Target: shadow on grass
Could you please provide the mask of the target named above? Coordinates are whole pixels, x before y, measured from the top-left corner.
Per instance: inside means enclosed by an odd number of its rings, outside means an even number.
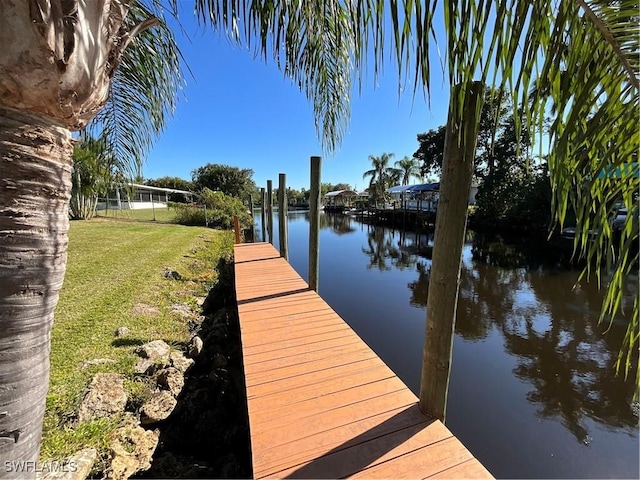
[[[216,268],[219,280],[209,293],[202,307],[205,320],[195,332],[203,339],[204,347],[195,364],[185,377],[185,385],[179,397],[177,406],[168,419],[152,427],[160,429],[160,440],[149,470],[141,474],[138,478],[248,478],[252,476],[250,443],[241,347],[233,272],[233,261],[229,258],[221,258]]]
[[[145,342],[143,340],[134,338],[117,338],[112,341],[111,344],[114,347],[124,347],[139,346],[144,344]]]
[[[112,340],[111,344],[114,347],[125,347],[140,346],[144,344],[149,342],[149,340],[143,340],[135,338],[120,338]],[[176,342],[175,340],[171,340],[164,338],[166,339],[162,339],[165,343],[176,349],[185,350],[189,342]]]

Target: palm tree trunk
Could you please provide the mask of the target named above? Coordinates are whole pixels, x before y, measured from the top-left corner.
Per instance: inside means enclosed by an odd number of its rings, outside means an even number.
[[[68,208],[71,186],[72,142],[69,129],[54,124],[47,118],[0,107],[0,424],[0,478],[22,478],[35,475],[35,471],[18,471],[17,462],[36,462],[38,455],[49,375],[50,334],[54,311],[65,274],[68,237]]]

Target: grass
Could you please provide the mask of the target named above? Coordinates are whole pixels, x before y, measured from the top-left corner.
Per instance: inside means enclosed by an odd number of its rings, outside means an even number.
[[[97,211],[97,216],[102,217],[113,218],[123,220],[130,220],[154,222],[154,213],[155,213],[155,222],[164,223],[174,223],[176,211],[168,208],[155,208],[155,212],[154,209],[124,210],[116,210],[112,209],[106,210],[101,210]]]
[[[97,372],[115,372],[123,374],[131,403],[140,402],[150,389],[144,381],[134,377],[133,368],[137,357],[133,353],[137,345],[160,338],[180,349],[189,339],[189,331],[185,320],[170,313],[170,304],[187,303],[197,312],[197,299],[205,296],[216,279],[214,268],[221,255],[232,250],[232,234],[205,228],[115,220],[95,219],[91,221],[72,222],[70,227],[67,272],[57,309],[52,334],[51,373],[41,450],[42,459],[61,459],[86,446],[94,446],[105,454],[109,435],[118,425],[118,418],[87,422],[81,425],[74,425],[75,413],[91,377]],[[133,313],[137,303],[156,307],[159,313],[153,315]],[[162,274],[165,267],[178,271],[183,278],[178,281],[165,279]],[[114,362],[82,368],[84,361],[106,357]],[[115,339],[114,332],[120,326],[127,326],[132,332],[123,339]]]

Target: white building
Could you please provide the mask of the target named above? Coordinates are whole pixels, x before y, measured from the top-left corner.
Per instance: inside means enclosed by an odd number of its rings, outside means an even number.
[[[119,187],[107,195],[107,197],[98,203],[97,210],[113,209],[122,210],[132,209],[130,210],[161,208],[166,208],[172,194],[176,194],[183,195],[188,202],[193,201],[194,192],[175,189],[150,186],[132,183],[128,183]]]

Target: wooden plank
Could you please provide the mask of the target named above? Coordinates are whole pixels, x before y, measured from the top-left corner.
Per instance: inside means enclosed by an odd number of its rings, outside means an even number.
[[[296,465],[276,473],[279,478],[341,478],[354,476],[366,468],[370,468],[422,448],[450,438],[456,443],[451,434],[439,421],[427,425],[419,424],[361,443],[345,449],[336,450],[311,461]],[[416,472],[406,477],[401,476],[394,476],[392,471],[386,478],[415,478]],[[391,465],[386,465],[387,469],[391,470]],[[363,477],[372,470],[368,472],[362,472]]]
[[[415,402],[407,407],[402,407],[359,419],[350,423],[342,424],[335,428],[321,430],[303,438],[298,439],[294,442],[280,445],[273,445],[259,451],[258,462],[261,467],[256,470],[256,474],[263,475],[275,473],[292,465],[298,465],[327,454],[334,450],[345,449],[351,446],[368,441],[383,435],[426,422]]]
[[[451,479],[472,478],[492,478],[492,476],[484,466],[474,458],[471,458],[453,467],[451,467],[425,478]]]
[[[248,322],[242,325],[242,329],[252,335],[256,335],[260,333],[273,333],[273,335],[265,335],[266,338],[277,337],[282,332],[272,332],[277,329],[291,329],[295,327],[297,331],[300,330],[323,324],[330,324],[337,325],[344,324],[336,319],[334,313],[329,311],[315,311],[310,313],[297,313],[289,315],[285,314],[280,317],[266,318]],[[250,348],[254,345],[250,343],[246,348]]]
[[[312,330],[316,330],[321,333],[319,330],[330,328],[342,330],[346,332],[351,332],[351,329],[329,312],[323,312],[313,317],[288,317],[280,319],[274,319],[266,323],[272,325],[273,329],[266,329],[265,322],[256,322],[242,326],[242,330],[247,335],[251,336],[250,343],[253,343],[254,339],[262,344],[279,340],[290,339],[293,334],[300,334]]]
[[[392,377],[378,380],[328,394],[303,400],[297,403],[294,409],[287,405],[271,410],[259,410],[254,413],[255,421],[261,424],[266,429],[282,426],[320,415],[342,407],[366,402],[367,400],[404,390],[404,385],[397,379]]]
[[[259,302],[249,302],[257,296],[245,297],[244,304],[238,297],[238,307],[241,314],[246,314],[247,312],[262,311],[285,307],[292,313],[298,311],[302,312],[306,306],[310,303],[314,306],[327,308],[322,302],[314,298],[311,292],[302,292],[289,295],[263,299]]]
[[[256,451],[260,451],[289,443],[294,443],[302,439],[330,429],[334,429],[387,412],[399,407],[407,408],[416,403],[416,396],[405,390],[376,397],[365,403],[361,402],[334,409],[330,415],[325,417],[312,417],[305,419],[303,431],[300,427],[300,423],[295,429],[296,424],[287,428],[267,428],[257,423],[251,431],[252,443],[260,448]]]
[[[245,352],[247,357],[263,353],[273,352],[279,350],[288,350],[292,348],[299,347],[316,343],[324,343],[331,340],[348,339],[352,341],[362,341],[358,339],[354,339],[352,335],[345,335],[349,330],[344,328],[337,328],[337,330],[330,332],[314,334],[315,333],[309,333],[307,328],[295,326],[288,328],[287,332],[294,333],[301,336],[297,338],[291,338],[286,335],[286,340],[277,341],[271,338],[263,338],[267,336],[257,336],[256,344],[246,347]],[[247,334],[250,335],[255,334],[252,332]],[[339,323],[334,326],[339,327]]]
[[[342,355],[329,358],[325,358],[311,362],[303,366],[297,365],[291,365],[273,370],[267,376],[262,371],[245,375],[247,385],[252,385],[269,382],[290,377],[306,375],[306,374],[350,364],[362,360],[370,360],[376,358],[375,353],[368,349],[364,349],[354,352],[350,352]]]
[[[359,347],[355,344],[356,340],[346,337],[347,338],[329,341],[328,344],[322,345],[311,344],[311,346],[304,345],[283,351],[262,353],[252,357],[248,357],[245,361],[246,370],[247,374],[252,373],[265,372],[294,365],[304,365],[318,361],[326,358],[328,350],[339,355],[343,352],[346,353],[353,353],[358,347],[361,351],[367,349],[366,345]]]
[[[374,466],[354,473],[350,478],[418,478],[438,473],[447,466],[459,464],[473,458],[469,451],[462,447],[456,437],[450,437],[441,441],[422,447],[400,456],[393,461],[384,463],[374,462]],[[396,449],[403,453],[408,447],[401,445]],[[390,455],[395,455],[396,451],[391,451]]]
[[[290,362],[290,357],[295,356],[296,358],[300,355],[315,352],[320,352],[329,349],[333,349],[344,346],[355,346],[362,343],[359,339],[355,339],[351,336],[340,335],[341,331],[337,331],[337,337],[335,332],[331,332],[329,337],[322,341],[318,341],[317,337],[308,335],[294,339],[287,343],[288,347],[281,348],[277,343],[273,343],[266,345],[267,348],[271,347],[271,350],[247,354],[245,358],[245,365],[250,364],[261,363],[273,359],[286,359]],[[298,342],[296,345],[290,342]]]
[[[490,474],[451,433],[441,422],[428,420],[418,409],[417,398],[357,335],[299,276],[284,259],[279,258],[273,246],[264,243],[236,245],[236,283],[252,449],[254,477],[344,478],[350,476],[377,478],[423,478],[433,476],[490,478]]]
[[[253,386],[247,386],[247,390],[248,398],[252,399],[267,396],[272,399],[281,393],[294,395],[297,388],[304,388],[308,386],[315,386],[327,382],[339,381],[343,377],[359,376],[364,372],[372,369],[371,363],[366,359],[361,361],[348,364],[343,366],[339,369],[326,369],[314,372],[310,372],[300,377],[292,377]]]
[[[289,390],[277,392],[266,397],[253,399],[252,403],[257,410],[265,412],[272,411],[278,408],[288,406],[295,405],[309,399],[317,399],[320,397],[377,381],[393,377],[393,373],[385,366],[377,366],[372,368],[368,368],[357,375],[356,380],[350,375],[334,378],[310,385],[304,386],[297,386]]]

